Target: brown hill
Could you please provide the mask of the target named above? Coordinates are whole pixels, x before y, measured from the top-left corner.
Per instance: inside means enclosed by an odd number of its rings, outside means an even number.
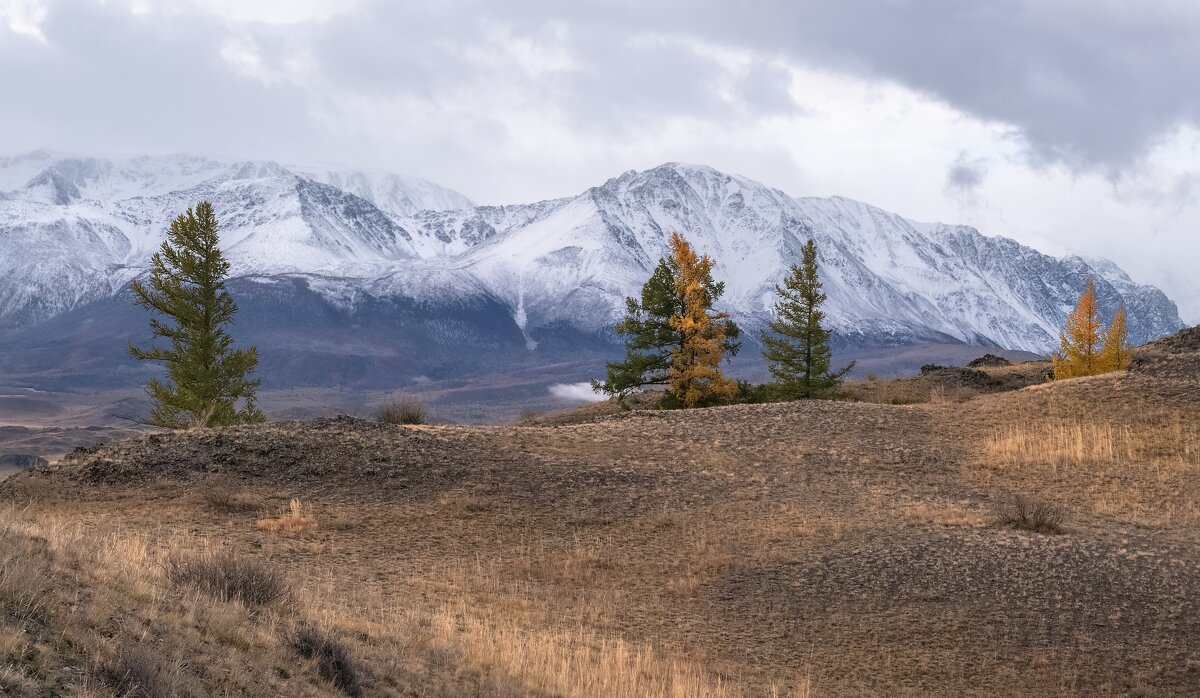
[[[908,394],[928,396],[922,404],[821,401],[678,411],[609,411],[588,422],[560,426],[396,427],[348,418],[141,436],[81,452],[5,481],[0,557],[1,649],[9,659],[0,687],[14,695],[66,692],[84,686],[102,696],[147,683],[183,695],[894,695],[1196,695],[1200,683],[1200,353],[1157,345],[1144,348],[1129,372],[1049,384],[1036,365],[981,367],[990,376],[1042,376],[1023,387],[929,400],[946,376],[922,376]],[[1059,514],[1066,518],[1058,533],[1026,530]],[[279,598],[258,599],[273,580],[283,588]]]

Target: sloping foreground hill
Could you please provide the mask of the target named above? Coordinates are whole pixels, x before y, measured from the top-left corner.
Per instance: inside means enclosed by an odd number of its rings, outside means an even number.
[[[1130,372],[982,395],[957,404],[893,405],[828,402],[617,414],[592,423],[553,427],[392,427],[348,418],[146,436],[108,444],[6,480],[0,542],[0,688],[13,695],[120,694],[149,684],[149,695],[981,695],[1196,695],[1200,686],[1200,359],[1187,336],[1142,351]],[[1016,496],[1029,497],[1028,515],[1065,513],[1060,533],[1037,532],[1001,523]]]

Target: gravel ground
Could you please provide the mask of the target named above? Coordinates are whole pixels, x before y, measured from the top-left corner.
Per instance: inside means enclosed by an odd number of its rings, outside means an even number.
[[[543,610],[543,619],[586,617],[589,631],[655,645],[669,655],[699,660],[729,680],[755,689],[811,681],[819,695],[937,694],[942,695],[1199,695],[1200,685],[1200,536],[1194,517],[1146,518],[1161,498],[1200,485],[1200,460],[1180,451],[1177,467],[1130,463],[1004,472],[980,463],[979,444],[999,426],[1071,415],[1118,423],[1152,411],[1200,419],[1200,360],[1188,337],[1143,351],[1130,372],[981,396],[959,404],[905,406],[822,401],[667,412],[592,410],[590,422],[552,426],[478,427],[398,427],[345,418],[136,437],[71,454],[59,463],[33,469],[0,485],[0,496],[34,499],[97,525],[168,528],[259,551],[302,575],[312,568],[398,601],[464,594],[479,608],[500,614],[519,600]],[[283,544],[236,517],[213,517],[197,494],[216,487],[251,493],[267,507],[297,496],[312,504],[324,525],[303,545]],[[1070,517],[1064,534],[1046,535],[1006,529],[996,524],[997,510],[1016,493],[1060,502]],[[1116,505],[1099,506],[1086,498],[1099,491],[1125,493]],[[477,579],[462,571],[473,565],[488,572]]]

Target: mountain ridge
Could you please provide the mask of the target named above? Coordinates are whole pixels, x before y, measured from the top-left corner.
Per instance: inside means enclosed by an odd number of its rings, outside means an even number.
[[[460,194],[431,183],[387,174],[291,167],[268,161],[220,161],[194,156],[144,156],[119,161],[38,153],[0,159],[0,329],[28,326],[121,294],[129,280],[143,273],[171,218],[203,198],[215,204],[235,276],[254,288],[273,289],[293,277],[352,325],[368,313],[400,313],[384,323],[420,322],[431,334],[424,346],[437,352],[437,338],[464,332],[483,347],[491,333],[518,339],[517,348],[536,355],[556,346],[569,356],[569,342],[613,342],[612,326],[667,248],[667,236],[676,229],[717,260],[716,274],[728,284],[723,306],[752,331],[769,321],[775,288],[809,236],[817,241],[829,303],[826,311],[837,342],[854,346],[962,343],[1046,353],[1056,345],[1057,333],[1088,278],[1095,279],[1105,316],[1125,301],[1132,341],[1147,341],[1184,327],[1174,303],[1155,287],[1134,282],[1111,260],[1049,256],[1007,238],[985,235],[968,226],[917,222],[845,197],[795,197],[747,178],[700,165],[673,162],[643,171],[630,170],[576,195],[526,204],[475,206]],[[466,316],[481,329],[435,330],[439,317],[452,324]],[[265,290],[254,297],[287,303],[278,292]]]

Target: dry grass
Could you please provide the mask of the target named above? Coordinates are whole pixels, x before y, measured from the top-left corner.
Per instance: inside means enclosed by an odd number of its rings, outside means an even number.
[[[251,511],[256,510],[260,505],[260,500],[255,496],[249,493],[235,492],[225,486],[215,485],[204,488],[201,496],[205,504],[213,510],[224,513],[231,513]]]
[[[262,668],[285,665],[289,652],[277,638],[278,613],[291,614],[287,607],[266,608],[251,614],[241,604],[227,604],[215,597],[265,600],[259,566],[249,580],[243,572],[253,565],[193,564],[196,559],[218,559],[189,549],[204,543],[186,535],[162,543],[189,556],[187,562],[163,562],[143,535],[92,526],[25,508],[0,507],[0,638],[0,696],[180,696],[284,694],[302,696],[321,695],[314,687],[323,684],[315,672],[295,672],[285,683]],[[214,589],[214,593],[181,594],[172,587],[172,577]]]
[[[1110,463],[1200,466],[1200,427],[1177,412],[1154,419],[1143,417],[1136,422],[1116,423],[1098,423],[1081,419],[1021,422],[998,427],[984,443],[982,458],[998,466],[1043,465],[1054,469],[1094,464]]]
[[[1045,534],[1059,534],[1064,532],[1064,525],[1067,518],[1066,513],[1061,507],[1045,502],[1037,501],[1018,495],[1002,509],[998,517],[997,523],[1002,526],[1015,529]]]
[[[87,552],[53,541],[80,535],[40,517],[23,530],[48,542],[50,585],[37,588],[53,639],[69,625],[91,628],[79,656],[117,656],[122,647],[150,647],[153,665],[178,688],[199,679],[204,695],[353,695],[598,696],[1023,695],[1186,693],[1195,681],[1159,660],[1189,652],[1185,624],[1144,610],[1153,640],[1092,622],[1091,614],[1042,614],[1045,606],[1103,611],[1118,598],[1065,596],[1078,576],[1074,547],[1093,552],[1119,536],[1134,507],[1157,507],[1195,482],[1179,464],[1187,419],[1144,423],[1097,411],[1095,423],[1152,428],[1163,448],[1140,447],[1134,465],[1120,458],[1047,468],[1032,446],[1010,465],[982,454],[984,441],[1011,427],[1077,423],[1053,411],[1044,422],[1021,421],[1046,410],[1025,409],[1041,392],[991,411],[992,395],[956,407],[886,408],[823,401],[799,406],[735,407],[683,416],[650,414],[590,427],[422,429],[413,440],[370,424],[337,445],[338,472],[308,480],[270,479],[269,471],[224,483],[230,491],[286,492],[318,506],[321,526],[303,537],[266,535],[243,518],[212,515],[223,506],[173,483],[154,490],[117,488],[54,507],[61,518],[109,528],[85,535]],[[232,551],[281,571],[294,602],[245,605],[187,583],[182,594],[160,563],[169,549],[183,558],[208,555],[211,547]],[[1071,511],[1073,535],[1050,539],[995,531],[994,502],[1008,492],[1028,492]],[[1002,563],[1033,565],[1029,588],[996,584],[989,571],[993,554]],[[1129,554],[1159,532],[1185,554],[1196,528],[1179,527],[1130,535]],[[10,677],[0,671],[0,693],[35,695],[32,662]],[[0,658],[34,656],[24,633],[0,633]],[[93,588],[105,599],[66,622],[68,608],[88,605]],[[392,459],[386,444],[412,441],[411,453]],[[299,501],[276,521],[313,516]],[[1104,504],[1121,515],[1099,520],[1088,509]],[[950,385],[938,398],[925,383],[922,394],[955,405]],[[1127,565],[1121,555],[1099,555],[1095,564]],[[81,568],[89,593],[70,586]],[[91,666],[71,656],[61,666]],[[709,415],[733,415],[730,427]],[[55,655],[46,640],[39,657]],[[1028,509],[1026,521],[1046,518]]]
[[[371,685],[371,695],[407,695],[417,685],[417,694],[513,696],[533,694],[575,696],[741,697],[756,694],[694,662],[663,653],[650,645],[599,632],[581,623],[548,622],[551,606],[533,614],[527,600],[509,613],[478,606],[480,584],[500,586],[500,580],[480,580],[464,569],[439,581],[461,591],[427,608],[410,608],[387,597],[342,586],[330,576],[328,589],[312,583],[323,575],[316,569],[293,578],[264,560],[231,551],[212,553],[203,539],[180,535],[164,546],[174,552],[160,557],[144,538],[126,531],[96,531],[66,521],[11,512],[0,542],[6,564],[0,567],[0,648],[6,657],[40,656],[36,665],[7,666],[0,674],[0,694],[42,696],[44,686],[61,685],[56,694],[110,696],[165,695],[327,695],[333,685],[346,695],[359,696]],[[554,580],[614,572],[616,549],[578,542],[561,554],[547,554],[540,563],[556,566]],[[726,564],[725,554],[703,541],[685,554],[697,571]],[[9,620],[20,609],[26,629],[10,632]],[[67,583],[88,582],[87,605],[79,607],[80,590]],[[83,677],[60,669],[70,665],[92,667]],[[771,695],[808,695],[779,684]],[[516,585],[503,595],[511,605],[521,593]],[[178,594],[171,586],[197,590],[196,594]],[[222,666],[222,672],[198,671],[203,666]],[[4,541],[19,542],[19,549],[7,550]],[[51,645],[33,638],[63,638]],[[87,569],[83,579],[68,570]],[[291,595],[298,603],[280,604]],[[287,667],[281,675],[270,667]]]
[[[379,406],[376,417],[378,422],[396,425],[416,425],[425,424],[427,420],[427,412],[423,401],[415,397],[403,397],[386,402]]]
[[[454,673],[461,678],[475,674],[489,675],[493,682],[487,690],[472,693],[463,682],[447,693],[513,696],[552,695],[573,698],[606,698],[610,696],[633,696],[653,698],[738,698],[755,694],[738,684],[721,678],[698,663],[665,655],[648,646],[600,634],[581,624],[558,628],[553,623],[539,622],[536,627],[494,610],[485,611],[466,601],[425,612],[395,609],[383,599],[366,595],[355,596],[352,608],[318,595],[310,596],[311,614],[323,617],[322,622],[384,641],[402,641],[408,652],[395,670],[401,673]],[[795,684],[804,690],[793,691],[783,686],[774,686],[773,696],[808,696],[812,679],[801,678]]]
[[[23,622],[44,617],[48,600],[47,590],[50,583],[48,565],[42,556],[31,554],[27,547],[6,542],[0,549],[0,611]],[[7,538],[11,533],[0,534]]]
[[[168,662],[141,644],[130,644],[119,648],[111,657],[97,663],[94,671],[99,681],[111,688],[118,696],[156,698],[163,696],[198,695],[200,691],[193,681],[182,675],[181,664]]]
[[[256,523],[258,527],[273,533],[280,533],[297,534],[317,529],[317,521],[311,510],[305,507],[299,499],[294,498],[290,501],[288,510],[279,516],[259,519]]]
[[[318,673],[345,694],[356,698],[362,695],[362,687],[360,678],[346,646],[329,635],[311,626],[307,626],[300,629],[292,639],[291,646],[299,656],[314,663]]]
[[[1108,375],[1046,384],[972,403],[973,409],[961,415],[946,414],[946,428],[955,430],[955,436],[974,442],[974,455],[964,465],[964,475],[1013,492],[1029,492],[1070,509],[1080,525],[1087,525],[1090,518],[1155,527],[1200,524],[1200,414],[1189,390],[1178,389],[1158,394],[1137,391],[1139,378]],[[968,422],[969,427],[954,426],[954,420]]]
[[[664,659],[649,649],[631,645],[623,640],[596,636],[582,627],[568,632],[532,632],[513,625],[493,622],[461,609],[454,613],[441,613],[432,620],[432,635],[443,641],[450,641],[464,660],[477,666],[491,666],[525,690],[544,694],[579,697],[636,696],[674,698],[735,696],[741,693],[694,664]]]
[[[268,605],[286,599],[290,592],[284,576],[274,568],[253,558],[229,552],[212,554],[186,555],[173,555],[166,560],[164,566],[166,577],[176,584],[192,586],[222,601],[237,601],[252,607]]]
[[[948,527],[978,527],[986,524],[986,519],[982,514],[955,504],[944,504],[933,502],[912,502],[904,505],[901,511],[904,519],[913,523],[925,523]]]

